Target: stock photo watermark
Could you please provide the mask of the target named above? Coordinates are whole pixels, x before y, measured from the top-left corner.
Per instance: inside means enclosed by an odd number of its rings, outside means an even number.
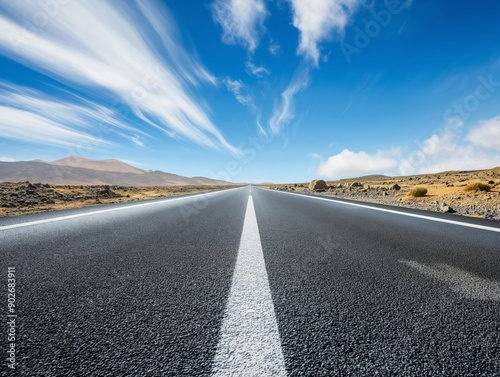
[[[210,174],[210,179],[221,180],[228,182],[234,181],[242,173],[244,166],[252,161],[265,149],[268,144],[272,142],[274,138],[273,134],[269,131],[268,133],[260,132],[256,135],[250,136],[237,147],[243,153],[243,157],[229,160],[226,164],[224,169]],[[189,205],[180,206],[181,213],[186,224],[189,225],[191,216],[196,216],[201,213],[201,211],[207,207],[209,203],[209,199],[205,195],[200,195],[195,198],[193,203]]]
[[[357,26],[353,28],[355,34],[352,43],[346,43],[344,40],[339,46],[347,62],[352,63],[352,54],[360,54],[372,41],[375,38],[381,33],[383,29],[389,26],[393,19],[393,17],[402,13],[404,9],[408,7],[408,1],[392,0],[386,0],[386,8],[376,11],[372,8],[369,13],[373,18],[366,23],[363,29]]]
[[[453,103],[451,107],[444,112],[443,119],[447,122],[454,120],[460,120],[464,121],[469,118],[472,114],[480,108],[482,102],[487,101],[500,86],[500,81],[495,81],[492,74],[489,74],[486,78],[482,75],[477,78],[478,84],[472,93],[461,99]]]
[[[40,9],[27,18],[24,18],[22,27],[19,33],[9,32],[9,39],[13,48],[18,52],[21,46],[26,44],[37,35],[59,14],[61,7],[69,4],[72,0],[39,0],[37,3]]]
[[[218,179],[226,181],[230,181],[240,175],[244,166],[255,159],[259,153],[263,151],[268,144],[272,142],[274,138],[273,134],[269,131],[268,133],[260,132],[259,131],[258,136],[250,136],[237,147],[243,153],[243,157],[239,159],[234,158],[226,163],[225,169],[221,170],[210,175],[211,179]]]
[[[131,112],[131,106],[138,106],[142,103],[144,103],[155,89],[160,88],[167,74],[158,64],[153,69],[142,78],[141,82],[133,86],[127,95],[115,100],[111,105],[110,109],[116,116],[113,120],[122,122],[130,116]],[[104,142],[104,133],[110,130],[111,126],[111,121],[104,119],[100,121],[95,129],[88,133],[92,140],[82,141],[78,146],[68,147],[67,150],[69,155],[76,155],[83,157],[89,155],[94,148],[100,143]]]
[[[6,325],[7,331],[7,356],[6,360],[8,369],[16,369],[16,357],[17,321],[16,292],[16,272],[15,267],[7,267],[7,298],[6,302],[7,306],[7,313],[6,317],[7,321]]]

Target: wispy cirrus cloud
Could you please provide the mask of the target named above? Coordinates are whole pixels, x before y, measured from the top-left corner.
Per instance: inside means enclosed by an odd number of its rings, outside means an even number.
[[[0,106],[0,112],[2,115],[0,119],[0,137],[16,140],[26,141],[30,141],[34,143],[71,148],[77,148],[83,145],[88,146],[97,146],[110,143],[105,141],[99,137],[96,137],[84,132],[68,127],[63,124],[34,113],[10,107]]]
[[[268,50],[271,55],[275,55],[275,56],[279,55],[281,47],[280,46],[278,43],[271,40],[271,41],[268,47]]]
[[[320,159],[322,158],[321,155],[320,155],[316,153],[312,152],[313,153],[310,153],[306,156],[313,159]]]
[[[262,78],[270,75],[271,73],[269,69],[263,66],[257,66],[253,63],[249,61],[247,61],[246,66],[246,70],[247,74],[260,78]]]
[[[245,47],[249,52],[253,52],[259,44],[260,35],[265,29],[263,23],[268,14],[264,0],[217,0],[212,3],[211,7],[214,20],[222,26],[223,33],[222,39],[225,44],[241,45]]]
[[[270,130],[275,134],[280,133],[286,125],[288,125],[295,116],[294,101],[295,95],[308,86],[310,79],[309,73],[310,69],[303,65],[298,68],[286,89],[282,92],[279,100],[275,105],[269,123]]]
[[[130,135],[130,140],[136,145],[142,147],[146,146],[145,145],[144,142],[144,138],[138,135],[132,135],[131,137]]]
[[[225,77],[222,81],[228,90],[233,93],[237,101],[244,105],[253,106],[254,102],[251,96],[243,93],[245,91],[245,87],[244,83],[240,80],[235,80],[228,77]]]
[[[305,57],[309,61],[317,66],[321,55],[319,45],[321,42],[326,41],[337,35],[343,35],[345,28],[351,17],[363,0],[289,0],[292,6],[293,12],[293,25],[300,31],[300,38],[297,52]]]
[[[201,85],[215,85],[216,79],[190,54],[179,43],[179,35],[174,21],[166,9],[157,3],[141,1],[119,7],[112,3],[93,0],[83,2],[73,1],[59,6],[55,15],[42,27],[35,28],[30,35],[26,33],[23,20],[31,18],[41,10],[38,2],[1,2],[0,7],[0,52],[27,66],[59,81],[76,90],[83,91],[103,106],[108,106],[113,114],[116,106],[125,107],[137,118],[170,136],[174,135],[208,147],[227,150],[235,155],[240,155],[239,151],[227,141],[210,119],[194,92]],[[159,39],[163,48],[155,47]],[[30,112],[26,107],[22,113]],[[122,119],[122,123],[127,123],[127,119]],[[42,124],[39,118],[37,124]]]
[[[38,144],[46,144],[56,146],[93,148],[99,146],[109,146],[113,144],[105,140],[104,133],[118,133],[127,139],[129,134],[140,134],[145,135],[145,133],[130,124],[121,121],[118,114],[106,107],[67,93],[65,99],[50,95],[37,90],[0,81],[0,105],[3,111],[0,123],[0,132],[3,138],[20,140]],[[43,126],[50,135],[43,136]]]
[[[86,129],[95,129],[98,124],[102,129],[107,128],[112,128],[139,133],[143,133],[131,124],[126,123],[119,119],[119,115],[114,111],[95,102],[65,92],[65,99],[52,95],[50,95],[34,89],[0,81],[0,104],[40,115],[61,123],[70,124],[74,127]]]
[[[310,69],[314,66],[318,66],[318,62],[321,56],[319,45],[322,41],[329,40],[336,34],[342,35],[350,18],[354,13],[362,0],[289,0],[293,13],[293,25],[299,30],[300,36],[297,52],[304,57],[305,62],[300,65],[286,89],[281,93],[281,97],[274,109],[269,121],[270,130],[276,134],[282,131],[284,127],[292,121],[295,116],[294,109],[294,101],[295,95],[308,86],[310,79]],[[269,50],[277,53],[280,48]]]

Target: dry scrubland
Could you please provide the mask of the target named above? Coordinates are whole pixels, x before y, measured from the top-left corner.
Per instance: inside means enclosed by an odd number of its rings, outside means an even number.
[[[500,220],[500,167],[492,169],[477,171],[462,171],[399,177],[393,177],[375,176],[326,182],[326,186],[316,182],[316,187],[307,183],[279,185],[260,185],[264,187],[287,191],[301,192],[320,195],[364,201],[433,211],[453,213],[466,216]]]
[[[500,220],[500,167],[488,170],[451,172],[401,177],[389,177],[375,176],[326,182],[322,187],[320,182],[314,187],[307,183],[283,184],[279,185],[265,184],[259,186],[286,191],[299,192],[407,207],[433,211],[454,213],[466,216]],[[39,183],[21,182],[17,183],[0,183],[0,217],[91,206],[108,203],[118,203],[204,192],[237,187],[233,185],[229,186],[181,186],[135,187],[95,185],[91,186],[58,186]]]
[[[159,198],[233,188],[237,186],[173,186],[151,187],[132,187],[99,185],[95,186],[56,186],[39,183],[20,182],[22,183],[0,183],[0,217],[9,216],[65,209],[78,208],[108,203],[121,203],[148,199]]]

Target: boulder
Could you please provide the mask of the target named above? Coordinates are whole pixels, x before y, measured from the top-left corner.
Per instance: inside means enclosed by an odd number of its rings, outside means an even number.
[[[100,196],[106,198],[114,198],[121,197],[121,195],[111,190],[109,186],[104,186],[106,187],[102,190],[98,192],[98,196]],[[183,191],[182,188],[178,191]]]
[[[328,186],[324,180],[314,180],[309,183],[309,190],[321,190],[325,191],[328,187]]]
[[[441,212],[446,213],[455,213],[456,211],[448,205],[446,203],[442,203],[441,205],[440,203],[440,208],[439,208]]]

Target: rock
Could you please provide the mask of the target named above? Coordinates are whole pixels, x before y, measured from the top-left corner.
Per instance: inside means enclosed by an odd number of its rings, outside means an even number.
[[[325,181],[323,180],[314,180],[309,183],[309,190],[326,190],[328,187]]]
[[[391,190],[393,190],[397,191],[401,190],[401,188],[398,184],[394,184],[391,188]]]
[[[26,188],[26,194],[35,194],[37,189],[38,188],[34,185],[30,183]]]
[[[363,184],[359,182],[354,182],[352,183],[351,183],[350,187],[354,187],[352,188],[358,187],[363,188]]]
[[[456,211],[448,205],[446,203],[442,203],[439,208],[441,212],[446,213],[455,213]]]
[[[109,188],[109,186],[105,186],[105,187],[103,190],[99,191],[98,195],[107,198],[114,198],[121,197],[121,195],[116,193]],[[178,191],[183,191],[182,188]]]

